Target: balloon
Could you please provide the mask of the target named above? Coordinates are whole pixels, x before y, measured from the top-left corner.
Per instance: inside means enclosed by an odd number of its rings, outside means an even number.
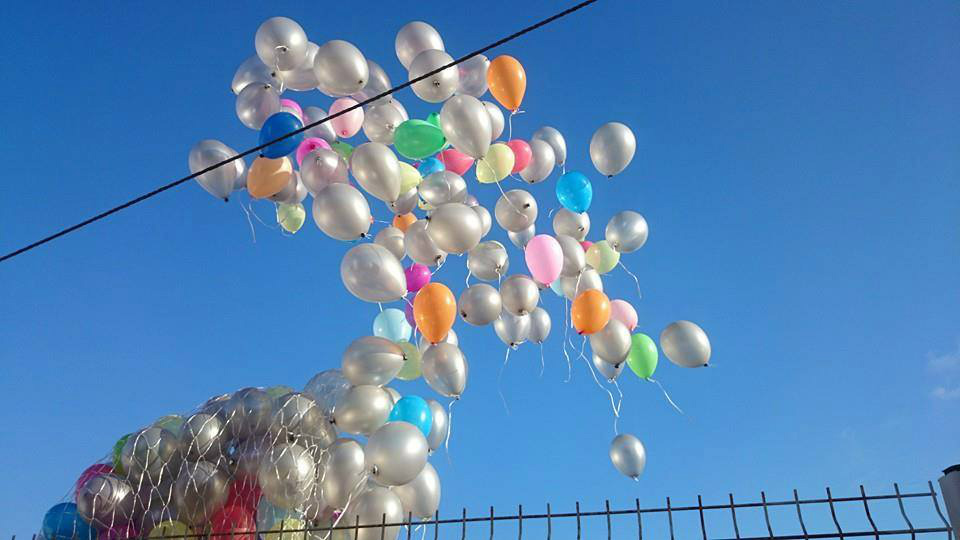
[[[406,282],[403,268],[398,259],[385,248],[377,244],[370,243],[356,245],[345,254],[342,260],[340,268],[341,279],[348,290],[356,297],[369,302],[388,302],[398,300],[406,294]]]
[[[690,321],[681,320],[669,324],[660,334],[660,345],[664,353],[671,362],[682,367],[700,367],[708,365],[711,353],[711,346],[707,335],[701,327]]]
[[[76,493],[77,509],[78,514],[86,521],[95,527],[102,530],[127,524],[132,519],[135,497],[132,487],[126,481],[112,474],[101,474],[93,476],[86,481]]]
[[[60,503],[49,509],[43,519],[41,531],[44,538],[52,540],[59,539],[96,540],[98,534],[91,529],[90,525],[79,516],[76,503]]]
[[[420,21],[413,21],[403,26],[398,32],[395,39],[395,51],[398,58],[405,69],[409,69],[415,58],[425,50],[445,50],[443,41],[437,30],[427,23]]]
[[[421,159],[432,155],[442,148],[446,140],[440,128],[423,120],[411,119],[403,122],[394,130],[394,145],[398,153],[409,159]]]
[[[444,69],[412,84],[411,87],[414,93],[423,100],[432,103],[442,102],[454,95],[459,83],[459,70],[455,65]],[[408,70],[408,80],[413,81],[442,67],[453,63],[453,58],[443,50],[429,49],[419,53],[410,64]]]
[[[606,325],[600,330],[589,335],[591,347],[596,355],[604,361],[611,364],[616,365],[620,364],[626,360],[631,348],[632,344],[630,332],[624,324],[614,319],[609,319]]]
[[[286,185],[277,193],[267,198],[273,202],[294,204],[299,202],[297,199],[300,189],[299,187],[300,183],[299,174],[297,171],[293,171],[289,177]]]
[[[369,142],[358,146],[350,157],[350,167],[358,183],[370,194],[384,201],[389,202],[397,200],[400,194],[400,172],[397,158],[387,145],[375,142]]]
[[[534,281],[526,275],[517,274],[509,277],[500,284],[500,291],[504,310],[518,316],[529,314],[536,308],[539,301],[539,289]]]
[[[295,156],[298,166],[302,167],[302,163],[305,157],[312,152],[318,149],[322,149],[331,150],[329,143],[324,139],[317,137],[306,137],[297,148]]]
[[[207,523],[216,511],[223,507],[228,497],[228,488],[230,480],[226,472],[218,468],[215,464],[205,461],[186,463],[176,479],[173,492],[173,499],[177,509],[177,519],[189,525],[201,526]],[[260,483],[264,488],[264,493],[270,496],[262,479]]]
[[[402,368],[404,361],[402,349],[393,340],[378,336],[366,336],[354,340],[348,347],[342,357],[342,374],[354,385],[368,385],[381,386],[390,382]],[[399,314],[402,324],[409,326],[403,318],[403,314],[398,309],[381,311],[381,316],[388,311]],[[377,331],[377,324],[375,320],[374,330]],[[376,320],[382,320],[380,316]]]
[[[556,240],[561,250],[562,259],[562,265],[560,275],[567,277],[576,278],[584,268],[586,263],[585,254],[581,246],[573,237],[563,234],[557,234]]]
[[[501,55],[491,61],[487,74],[487,81],[490,92],[504,107],[511,111],[518,111],[526,89],[526,78],[524,70],[519,61],[509,55]]]
[[[323,188],[315,197],[312,211],[314,220],[317,225],[324,233],[333,238],[346,241],[353,240],[366,236],[370,228],[371,220],[370,208],[364,196],[354,187],[345,183],[333,183]]]
[[[461,293],[458,303],[459,314],[464,321],[475,326],[483,326],[489,324],[498,318],[502,310],[502,304],[500,294],[494,287],[482,283],[468,287]]]
[[[593,242],[589,241],[581,241],[580,244],[585,253],[591,246],[592,246]]]
[[[482,102],[473,96],[465,95],[458,95],[447,100],[442,107],[440,114],[440,126],[445,137],[453,146],[457,150],[468,156],[477,159],[484,157],[489,149],[492,138],[492,128],[489,114]]]
[[[393,404],[390,394],[381,387],[370,385],[359,385],[351,388],[340,401],[334,411],[334,420],[338,429],[352,434],[369,435],[375,431],[386,422]]]
[[[554,214],[553,221],[553,228],[556,235],[566,235],[572,237],[578,241],[583,241],[590,230],[590,221],[589,216],[586,212],[580,213],[574,212],[562,207]]]
[[[619,472],[633,479],[638,478],[645,468],[646,460],[646,456],[644,447],[640,441],[634,436],[630,434],[620,434],[612,440],[610,451],[610,459]]]
[[[430,346],[423,354],[421,362],[424,378],[431,388],[444,396],[459,399],[465,389],[468,373],[468,365],[462,352],[457,346],[449,343],[438,343]]]
[[[296,233],[301,228],[305,221],[306,217],[305,209],[301,203],[289,204],[279,203],[276,210],[277,214],[277,222],[286,231],[292,234]]]
[[[431,451],[438,449],[445,439],[447,434],[448,424],[448,416],[446,411],[441,404],[434,400],[428,400],[428,404],[430,408],[432,416],[431,430],[427,437],[429,447]]]
[[[459,340],[457,335],[455,331],[451,327],[451,329],[441,342],[459,346]],[[422,355],[432,344],[429,340],[425,338],[421,335],[418,341],[418,347]]]
[[[352,44],[342,40],[332,40],[319,47],[314,60],[314,71],[318,82],[318,86],[323,92],[333,96],[348,96],[364,88],[369,78],[369,66],[361,51]]]
[[[495,332],[501,341],[509,347],[515,349],[521,344],[528,340],[531,329],[531,320],[530,315],[526,314],[518,316],[504,310],[499,317],[493,324]]]
[[[291,113],[303,122],[303,111],[299,104],[295,101],[290,99],[280,99],[281,111]]]
[[[573,324],[578,333],[582,335],[588,335],[602,330],[607,324],[610,318],[610,302],[606,295],[598,289],[590,289],[579,293],[574,300],[571,307],[571,316]]]
[[[231,85],[231,89],[235,95],[239,95],[242,90],[252,83],[260,83],[267,84],[279,89],[280,81],[275,70],[265,65],[258,56],[254,55],[245,60],[237,69],[234,75]]]
[[[403,231],[395,226],[392,227],[386,227],[376,234],[373,242],[386,248],[400,261],[405,256],[404,243],[404,236]],[[395,223],[397,221],[395,217]]]
[[[281,443],[270,449],[264,456],[258,470],[258,482],[262,489],[264,498],[272,504],[283,509],[292,509],[306,502],[316,480],[316,464],[310,452],[301,446],[293,443]]]
[[[149,531],[148,538],[154,539],[175,540],[190,540],[197,536],[193,529],[187,525],[179,521],[173,520],[166,520],[158,523]]]
[[[501,227],[510,232],[521,232],[534,224],[538,213],[538,208],[536,200],[530,193],[524,190],[516,189],[505,192],[498,200],[495,207],[495,215],[497,222]]]
[[[364,133],[370,141],[391,145],[394,141],[394,130],[406,119],[401,111],[392,102],[385,102],[377,105],[373,105],[366,111],[362,125]]]
[[[631,336],[632,343],[627,359],[627,363],[633,372],[640,378],[646,379],[652,376],[656,369],[658,362],[658,351],[654,340],[645,334],[638,333]]]
[[[278,112],[267,118],[260,130],[259,144],[263,145],[303,127],[302,121],[293,114],[286,112]],[[298,133],[267,146],[261,150],[261,154],[268,158],[281,158],[296,150],[303,139],[303,133]]]
[[[548,235],[537,235],[528,242],[524,253],[527,266],[536,281],[548,285],[558,278],[564,265],[564,254],[561,246],[556,239]]]
[[[599,274],[593,268],[587,267],[578,276],[561,278],[561,286],[564,294],[569,300],[573,301],[581,293],[585,291],[594,289],[603,291],[603,284]]]
[[[467,195],[467,190],[466,183],[461,176],[449,171],[439,171],[426,176],[418,187],[418,193],[423,200],[434,207],[438,207],[447,203],[462,203]]]
[[[309,394],[296,392],[287,388],[279,390],[285,392],[277,398],[277,409],[273,419],[272,431],[277,441],[294,442],[302,446],[316,455],[317,451],[329,447],[337,437],[335,430],[316,401]]]
[[[618,265],[620,257],[620,253],[614,250],[606,240],[603,240],[592,244],[587,250],[585,256],[585,261],[602,275],[607,273]]]
[[[509,260],[504,246],[500,243],[496,241],[485,241],[480,243],[468,253],[467,267],[470,273],[480,279],[489,281],[495,279],[499,280],[507,271],[509,267]]]
[[[549,143],[539,139],[533,139],[528,143],[530,154],[529,163],[524,168],[519,171],[522,179],[527,182],[533,184],[541,182],[549,176],[555,166],[556,159],[553,148]]]
[[[134,434],[128,434],[123,436],[114,443],[112,450],[112,465],[115,473],[122,475],[127,472],[123,469],[122,458],[122,452],[126,442]]]
[[[638,316],[636,311],[633,306],[624,300],[617,299],[611,301],[611,318],[619,321],[625,325],[631,332],[636,328],[638,321]]]
[[[645,244],[648,236],[648,229],[647,222],[641,214],[631,211],[622,211],[612,217],[605,228],[605,238],[613,249],[620,253],[629,253],[637,250]]]
[[[210,521],[212,537],[229,537],[235,540],[255,540],[256,525],[253,513],[248,509],[241,506],[232,505],[228,505],[214,513]]]
[[[564,137],[559,131],[552,127],[548,126],[544,126],[535,131],[531,140],[542,140],[550,145],[553,149],[557,166],[563,165],[566,160],[566,145]]]
[[[209,193],[215,197],[227,200],[232,191],[237,178],[243,174],[245,165],[242,159],[238,159],[231,163],[217,168],[196,177],[197,182]],[[236,155],[238,153],[218,140],[204,140],[199,142],[192,147],[187,161],[192,175]]]
[[[256,130],[260,130],[267,119],[271,116],[281,111],[279,94],[274,87],[266,83],[248,84],[237,96],[235,108],[237,116],[246,127]]]
[[[398,343],[404,354],[404,366],[397,375],[398,379],[406,381],[414,380],[420,377],[422,373],[421,366],[421,354],[419,349],[415,344],[404,341]]]
[[[441,490],[440,479],[435,469],[430,463],[426,463],[419,475],[412,482],[394,487],[393,491],[399,498],[405,511],[421,519],[430,519],[434,517],[439,505]]]
[[[542,344],[547,338],[551,330],[552,323],[549,313],[541,307],[538,307],[530,313],[530,328],[529,339],[536,344]]]
[[[508,232],[508,237],[515,246],[521,250],[525,249],[527,244],[536,234],[535,224],[531,224],[528,228],[518,232]]]
[[[281,70],[290,70],[296,68],[305,61],[307,53],[307,37],[302,27],[294,21],[285,17],[272,17],[261,24],[257,30],[255,37],[255,46],[257,54],[265,65]]]
[[[307,91],[315,89],[319,84],[313,67],[316,54],[319,48],[318,45],[312,42],[308,42],[304,61],[294,69],[279,72],[279,76],[283,83],[283,87],[298,91]]]
[[[439,265],[446,259],[446,253],[438,248],[427,231],[428,222],[425,220],[418,220],[409,226],[405,234],[405,248],[408,256],[414,261],[420,264],[427,265]]]
[[[419,427],[405,421],[390,421],[382,426],[370,436],[365,449],[365,467],[377,483],[386,486],[393,486],[405,484],[415,479],[426,463],[429,448],[425,437]]]
[[[114,467],[108,464],[97,463],[90,466],[83,471],[75,483],[74,489],[75,495],[79,492],[86,482],[95,476],[106,474],[110,474],[114,472]]]
[[[467,95],[478,97],[482,96],[488,90],[487,79],[487,73],[490,63],[489,59],[485,56],[481,54],[469,58],[458,65],[459,73],[459,82],[457,92],[458,94]]]
[[[429,283],[432,275],[428,266],[417,263],[413,263],[404,270],[408,292],[416,293],[427,284]]]
[[[331,144],[332,149],[340,155],[343,159],[348,161],[352,154],[354,148],[349,144],[339,140]]]
[[[365,117],[363,109],[359,107],[357,102],[351,98],[347,97],[342,97],[334,101],[330,107],[329,114],[332,116],[342,112],[343,113],[330,120],[331,125],[338,137],[347,138],[351,137],[358,133],[363,126]]]
[[[362,102],[380,95],[393,87],[389,77],[380,65],[370,59],[366,59],[368,70],[368,80],[363,88],[350,96],[358,102]],[[387,95],[373,102],[371,106],[374,106],[386,103],[392,103],[401,111],[406,119],[406,111],[392,95]]]
[[[177,467],[181,448],[178,438],[167,430],[156,427],[150,427],[130,436],[126,441],[121,453],[122,470],[133,478],[144,475],[148,478],[155,481],[170,474]]]
[[[192,461],[205,460],[215,462],[220,458],[227,447],[229,436],[220,417],[200,412],[193,415],[186,421],[179,435],[181,448],[185,458]]]
[[[405,162],[398,161],[400,169],[401,181],[401,186],[400,191],[403,193],[416,189],[423,180],[420,170]]]
[[[440,159],[434,157],[430,157],[420,161],[417,165],[416,169],[421,177],[424,178],[434,173],[444,171],[446,167]]]
[[[386,205],[395,215],[395,222],[398,215],[409,215],[410,223],[417,220],[411,213],[417,206],[420,201],[417,189],[418,188],[414,187],[405,192],[401,191],[400,197],[395,201],[390,202]],[[402,176],[403,174],[401,166],[401,182],[403,181]],[[406,163],[398,162],[404,165]]]
[[[337,508],[341,509],[345,507],[351,493],[361,480],[364,469],[364,451],[362,447],[356,440],[341,438],[334,442],[328,450],[329,459],[326,463],[320,477],[322,496],[325,503],[332,508]]]
[[[432,422],[432,415],[428,404],[423,398],[413,395],[403,397],[395,403],[388,420],[390,422],[399,421],[406,422],[413,425],[418,428],[425,437],[429,434]]]
[[[274,400],[267,395],[263,390],[256,388],[244,388],[234,393],[224,407],[224,413],[226,420],[226,425],[232,437],[242,439],[264,434],[268,431],[274,410]]]
[[[636,149],[636,139],[630,128],[620,122],[611,122],[605,124],[596,130],[591,138],[589,152],[591,159],[596,169],[605,176],[611,177],[623,171],[632,160]]]
[[[622,362],[615,365],[607,362],[602,359],[597,355],[593,353],[592,360],[593,365],[602,376],[609,382],[613,382],[619,377],[623,370],[625,364]]]
[[[448,253],[459,254],[466,253],[480,242],[483,233],[480,219],[477,213],[471,208],[461,203],[451,202],[438,207],[428,218],[429,222],[427,232],[438,248]]]
[[[532,159],[532,150],[530,146],[527,142],[520,139],[512,139],[506,143],[514,153],[515,161],[511,174],[516,174],[520,172],[528,166]]]
[[[321,138],[331,144],[336,142],[337,138],[336,134],[332,126],[330,120],[309,128],[305,133],[305,137],[312,137]],[[310,125],[321,120],[325,119],[328,115],[326,111],[318,107],[313,106],[309,106],[304,109],[304,121],[305,125]]]
[[[445,169],[461,176],[467,172],[474,163],[474,159],[454,148],[449,148],[438,153],[438,158],[443,164]]]
[[[326,187],[333,183],[348,184],[348,166],[346,161],[336,152],[331,149],[319,148],[306,155],[301,167],[301,180],[309,191],[315,196]]]
[[[399,498],[391,490],[381,486],[374,485],[367,488],[359,494],[342,519],[341,526],[359,526],[367,525],[367,527],[360,527],[349,530],[347,535],[350,540],[379,540],[396,539],[400,530],[400,525],[382,527],[378,525],[404,522],[406,515]]]
[[[417,327],[423,336],[432,343],[438,343],[443,340],[452,327],[456,317],[456,302],[451,290],[441,283],[433,282],[425,285],[417,293],[414,299],[414,315]]]
[[[502,110],[494,103],[487,101],[482,101],[482,103],[486,109],[489,116],[491,127],[491,133],[490,138],[492,143],[503,133],[505,122]]]
[[[486,154],[476,162],[476,172],[478,181],[482,183],[494,183],[498,182],[509,175],[514,165],[514,158],[512,150],[505,144],[501,143],[497,143],[490,146]]]
[[[588,178],[579,172],[574,171],[570,171],[560,177],[556,185],[556,192],[559,202],[566,208],[574,212],[585,212],[589,209],[592,198],[592,186]]]
[[[478,204],[469,207],[477,214],[478,219],[480,220],[481,230],[481,238],[485,236],[490,232],[492,225],[492,219],[489,211],[483,206]]]

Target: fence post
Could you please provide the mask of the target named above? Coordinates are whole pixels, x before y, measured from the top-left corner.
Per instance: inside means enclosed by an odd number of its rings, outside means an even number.
[[[958,530],[960,530],[960,464],[956,464],[945,469],[943,476],[939,479],[939,483],[949,519],[954,533],[954,539],[958,539]]]

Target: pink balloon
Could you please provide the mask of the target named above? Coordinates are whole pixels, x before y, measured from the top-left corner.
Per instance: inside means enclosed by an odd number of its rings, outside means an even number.
[[[593,242],[585,240],[580,242],[580,244],[585,252],[593,245]]]
[[[84,470],[76,482],[75,487],[75,492],[79,492],[85,483],[95,476],[103,474],[109,474],[113,472],[113,466],[106,464],[94,464]]]
[[[405,270],[405,274],[408,292],[415,293],[431,281],[431,273],[429,267],[418,263],[414,263]]]
[[[348,112],[337,117],[330,121],[332,127],[338,137],[348,138],[353,136],[359,132],[362,126],[364,119],[364,113],[362,107],[358,107]],[[359,103],[353,99],[348,97],[336,99],[329,109],[329,115],[334,115]]]
[[[527,244],[524,253],[526,264],[534,279],[542,284],[549,285],[559,277],[563,264],[563,254],[559,242],[550,235],[541,234],[533,237]]]
[[[281,99],[280,102],[281,107],[285,107],[293,109],[296,111],[296,115],[303,121],[303,113],[302,109],[298,103],[290,99]]]
[[[445,165],[445,169],[462,176],[474,164],[474,159],[467,155],[453,148],[449,148],[437,154],[437,158]]]
[[[532,159],[532,152],[531,148],[527,142],[520,139],[513,139],[506,143],[509,148],[513,151],[515,158],[515,163],[511,173],[514,174],[518,173],[529,165]]]
[[[635,329],[638,323],[638,315],[634,307],[629,303],[624,300],[618,299],[610,301],[611,311],[611,318],[617,320],[625,325],[631,332]]]
[[[316,137],[311,137],[309,138],[305,138],[298,147],[296,151],[296,158],[298,167],[302,165],[303,159],[311,152],[319,148],[322,148],[330,150],[331,146],[324,139]]]

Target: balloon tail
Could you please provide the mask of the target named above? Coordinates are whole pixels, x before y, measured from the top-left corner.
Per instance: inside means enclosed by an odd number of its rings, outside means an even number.
[[[525,113],[525,111],[519,109],[512,111],[508,117],[508,135],[507,139],[508,141],[512,140],[512,120],[514,116]]]
[[[612,392],[602,384],[596,374],[596,372],[590,361],[581,352],[581,355],[591,374],[597,386],[607,393],[608,395],[615,418],[614,423],[614,430],[617,435],[618,433],[618,426],[617,422],[619,418],[620,412],[619,404],[616,402]],[[584,337],[584,345],[586,341],[586,337]]]
[[[677,405],[672,399],[660,382],[652,378],[648,377],[647,380],[654,383],[659,387],[662,392],[664,396],[672,407],[681,414],[685,414],[682,409],[680,409]]]
[[[465,285],[468,289],[469,287],[469,280],[472,274],[472,273],[468,268],[468,272],[465,279]]]
[[[553,209],[552,207],[548,213],[548,217],[552,217],[552,216],[557,209],[555,206]]]
[[[542,378],[545,368],[544,350],[543,346],[543,342],[539,343],[540,349],[540,357],[541,363],[540,378]]]
[[[450,457],[449,448],[449,444],[452,431],[453,415],[452,410],[454,405],[460,398],[456,398],[449,403],[447,409],[447,430],[445,439],[444,444],[445,452],[447,459],[448,463],[452,466],[452,462]]]
[[[379,302],[377,303],[381,313],[383,312],[383,308],[382,303]]]
[[[253,243],[256,243],[256,232],[250,214],[250,212],[245,205],[241,202],[240,207],[244,213],[246,217],[248,224],[249,225]]]
[[[616,406],[617,413],[614,420],[614,428],[615,434],[619,435],[618,424],[620,417],[619,413],[622,409],[623,398],[624,396],[622,391],[616,379],[612,379],[609,381],[613,384],[617,391],[618,395],[617,408]]]
[[[630,275],[635,282],[639,300],[643,298],[643,297],[637,276],[628,269],[622,262],[618,262],[619,266],[624,269],[624,271]]]
[[[498,392],[503,403],[505,409],[508,415],[510,414],[510,411],[502,389],[502,378],[504,371],[507,366],[511,349],[510,349],[509,345],[506,349],[506,353],[504,359],[504,361],[501,367],[498,378]]]
[[[508,203],[515,212],[520,215],[524,215],[522,211],[509,199],[511,198],[506,197],[506,192],[504,191],[500,181],[498,181],[494,183],[496,184],[503,197]]]
[[[271,225],[262,220],[259,216],[254,209],[252,205],[254,201],[250,201],[248,204],[251,212],[254,218],[262,225],[268,228],[272,229],[276,229],[280,225]]]
[[[564,324],[565,330],[563,344],[563,351],[568,367],[568,374],[566,380],[563,382],[567,383],[571,380],[572,374],[572,363],[567,350],[567,343],[569,340],[569,334],[570,324],[567,324],[569,308],[569,302],[564,296],[564,308],[565,312],[564,319]]]

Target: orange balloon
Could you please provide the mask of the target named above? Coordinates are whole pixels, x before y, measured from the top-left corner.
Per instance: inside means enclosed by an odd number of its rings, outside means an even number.
[[[247,180],[247,189],[251,197],[260,199],[269,197],[278,193],[285,188],[290,181],[293,170],[291,161],[285,157],[272,159],[261,156],[254,160],[249,170]]]
[[[431,343],[439,343],[446,337],[453,325],[456,318],[456,300],[450,289],[441,283],[433,282],[426,285],[420,289],[414,299],[413,306],[414,317],[417,327],[425,338]]]
[[[603,329],[611,317],[611,307],[609,299],[603,292],[597,289],[591,289],[581,293],[572,303],[571,314],[573,324],[578,333],[582,335],[588,335]]]
[[[399,229],[404,232],[406,232],[407,228],[415,222],[417,221],[417,217],[412,213],[408,213],[406,214],[399,214],[394,217],[393,222],[393,226]]]
[[[511,111],[518,110],[524,96],[526,87],[526,78],[524,69],[518,60],[511,56],[501,55],[491,61],[487,73],[488,86],[491,93],[504,107]]]

